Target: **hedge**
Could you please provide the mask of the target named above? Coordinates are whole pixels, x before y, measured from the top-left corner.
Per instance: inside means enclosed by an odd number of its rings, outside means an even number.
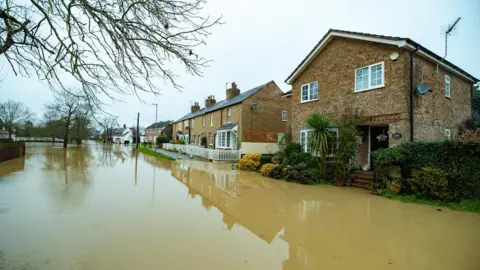
[[[391,149],[397,153],[401,150],[402,154],[401,159],[397,163],[402,168],[402,175],[404,179],[411,178],[413,170],[420,170],[425,167],[437,168],[443,170],[446,174],[445,178],[448,182],[447,189],[450,200],[471,199],[480,199],[480,143],[476,142],[446,141],[442,142],[412,142],[400,145]],[[381,158],[374,151],[373,156],[375,166],[375,158]],[[383,156],[385,150],[381,151]]]

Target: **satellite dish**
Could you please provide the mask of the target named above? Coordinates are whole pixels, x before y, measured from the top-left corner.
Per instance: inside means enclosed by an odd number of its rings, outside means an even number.
[[[431,91],[428,84],[424,83],[418,83],[417,86],[417,90],[420,95],[424,95],[428,92]]]
[[[393,61],[397,60],[399,56],[400,55],[396,52],[394,52],[390,55],[390,59]]]

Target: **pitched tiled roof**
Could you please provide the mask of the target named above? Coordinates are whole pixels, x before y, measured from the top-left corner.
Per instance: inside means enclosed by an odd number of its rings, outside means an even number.
[[[402,47],[409,47],[414,50],[417,49],[422,51],[431,58],[436,61],[440,61],[447,66],[448,66],[455,70],[459,73],[473,81],[476,82],[480,81],[479,79],[478,79],[447,60],[431,51],[420,44],[414,41],[409,38],[379,35],[360,32],[347,31],[334,29],[330,29],[314,47],[286,79],[285,82],[290,83],[292,79],[296,77],[297,71],[303,67],[312,55],[316,53],[317,49],[331,36],[337,36],[349,38],[362,37],[370,41],[375,42],[381,42],[382,40],[392,44],[403,44],[397,46]]]
[[[231,99],[227,99],[217,102],[213,105],[209,107],[205,108],[203,108],[200,110],[194,113],[189,113],[174,122],[174,123],[189,119],[201,115],[230,106],[239,103],[243,101],[257,92],[266,86],[269,82],[243,92]]]
[[[156,128],[160,128],[164,127],[169,124],[173,122],[171,121],[162,121],[154,123],[147,127],[145,128],[147,129]]]

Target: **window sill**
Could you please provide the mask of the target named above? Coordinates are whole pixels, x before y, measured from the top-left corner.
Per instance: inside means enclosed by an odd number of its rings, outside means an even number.
[[[302,101],[299,103],[306,103],[320,100],[318,98],[316,99]]]
[[[282,120],[282,122],[287,122],[287,120]]]
[[[451,99],[451,96],[445,96],[445,98],[450,99]]]
[[[216,148],[219,149],[223,149],[230,150],[233,148],[229,147],[221,147],[217,146]]]
[[[354,90],[354,93],[359,93],[367,91],[374,90],[382,88],[385,88],[385,85],[381,85],[381,86],[374,87],[361,90]]]

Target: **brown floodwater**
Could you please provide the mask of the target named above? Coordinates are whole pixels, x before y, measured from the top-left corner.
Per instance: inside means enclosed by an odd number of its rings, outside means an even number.
[[[27,145],[27,157],[0,163],[0,269],[106,269],[110,270],[129,269],[233,269],[283,269],[287,270],[310,269],[450,269],[480,269],[480,214],[461,212],[422,205],[408,204],[371,195],[365,190],[353,188],[338,188],[330,186],[306,186],[265,178],[256,173],[231,170],[231,166],[194,161],[165,161],[135,153],[131,148],[117,145],[112,146],[90,143],[80,148],[73,147],[64,152],[60,145],[42,144]]]

